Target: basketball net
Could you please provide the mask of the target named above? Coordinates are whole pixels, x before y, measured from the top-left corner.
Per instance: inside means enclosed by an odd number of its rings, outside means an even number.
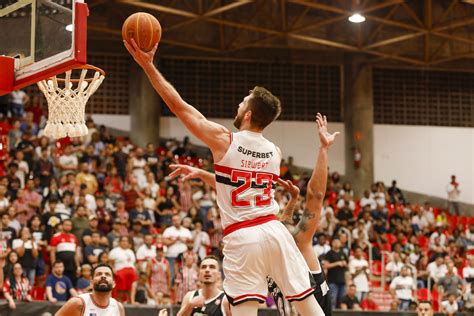
[[[85,107],[88,100],[93,93],[99,88],[105,77],[105,72],[101,69],[87,64],[76,69],[72,69],[65,72],[65,78],[60,78],[54,76],[46,80],[42,80],[37,83],[39,88],[45,96],[48,104],[48,120],[44,132],[45,136],[57,139],[67,137],[80,137],[88,135],[88,129],[85,123]],[[73,70],[81,70],[80,79],[73,79],[71,76]],[[88,70],[93,72],[93,77],[87,77]]]

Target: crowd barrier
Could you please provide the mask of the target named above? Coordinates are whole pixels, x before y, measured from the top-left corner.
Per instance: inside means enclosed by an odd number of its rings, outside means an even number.
[[[0,300],[0,316],[40,316],[53,315],[61,306],[61,304],[56,304],[54,305],[47,302],[39,302],[25,303],[21,302],[17,303],[17,307],[15,310],[11,310],[5,300]],[[356,311],[340,311],[337,310],[332,312],[334,316],[410,316],[417,315],[414,313],[400,312],[378,312]],[[157,316],[160,309],[156,308],[139,306],[125,305],[126,316]],[[261,316],[279,316],[275,309],[260,309],[258,315]],[[172,306],[162,307],[168,309],[170,316],[175,316],[179,310],[179,306],[176,305]],[[456,316],[465,316],[472,315],[472,313],[457,313]],[[438,316],[442,314],[434,314]]]

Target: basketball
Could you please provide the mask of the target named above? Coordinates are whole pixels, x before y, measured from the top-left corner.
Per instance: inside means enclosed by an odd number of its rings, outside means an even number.
[[[123,39],[130,43],[132,38],[133,38],[140,49],[146,52],[151,51],[155,45],[159,42],[162,33],[161,26],[159,22],[155,17],[150,14],[142,12],[138,12],[131,15],[126,19],[122,27],[122,35]]]

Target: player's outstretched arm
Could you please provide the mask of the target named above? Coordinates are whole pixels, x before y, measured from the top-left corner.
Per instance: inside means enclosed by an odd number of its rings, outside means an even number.
[[[209,172],[198,168],[182,164],[173,164],[169,165],[169,166],[173,171],[167,176],[172,179],[181,175],[183,176],[181,180],[185,181],[193,179],[199,179],[213,188],[216,189],[216,185],[215,174]]]
[[[221,160],[229,145],[230,133],[226,127],[206,119],[197,109],[185,102],[176,90],[164,77],[153,64],[153,60],[158,44],[149,52],[145,52],[140,49],[132,38],[131,44],[124,40],[124,44],[137,63],[143,68],[154,88],[169,108],[183,123],[191,132],[194,135],[206,144],[211,150],[216,160]]]
[[[331,134],[327,132],[327,119],[319,113],[317,114],[316,121],[318,127],[320,142],[320,146],[316,165],[313,171],[307,187],[306,208],[300,221],[297,227],[297,231],[295,235],[295,239],[299,245],[303,244],[312,245],[312,239],[316,231],[319,221],[326,189],[328,170],[328,149],[334,142],[339,132]]]
[[[56,312],[55,316],[82,316],[82,312],[84,307],[84,303],[81,298],[75,297],[73,298],[72,298],[68,301]]]

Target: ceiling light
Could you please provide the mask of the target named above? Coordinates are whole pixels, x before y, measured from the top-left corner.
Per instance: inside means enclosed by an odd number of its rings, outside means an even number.
[[[65,29],[70,32],[74,31],[73,30],[73,24],[70,24],[66,26]]]
[[[353,15],[348,18],[349,21],[353,23],[361,23],[365,21],[366,19],[365,17],[358,13],[354,13]]]

